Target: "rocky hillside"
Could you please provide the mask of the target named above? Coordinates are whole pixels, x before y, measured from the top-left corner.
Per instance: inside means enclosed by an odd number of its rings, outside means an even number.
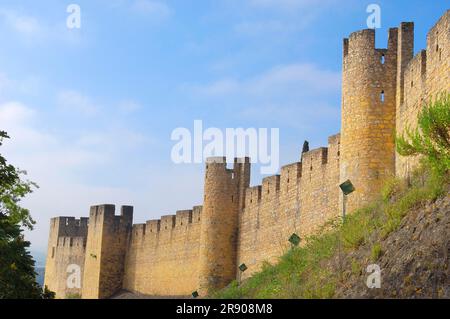
[[[434,202],[430,202],[421,207],[411,209],[401,223],[399,229],[380,241],[379,257],[374,262],[381,267],[381,284],[380,289],[368,289],[366,283],[368,274],[362,271],[358,272],[345,271],[343,284],[337,286],[335,297],[342,298],[450,298],[450,198],[448,194]],[[354,262],[364,265],[372,263],[372,251],[369,246],[365,245],[357,250],[348,254],[345,259],[344,269],[351,269]],[[338,263],[335,257],[334,264]]]

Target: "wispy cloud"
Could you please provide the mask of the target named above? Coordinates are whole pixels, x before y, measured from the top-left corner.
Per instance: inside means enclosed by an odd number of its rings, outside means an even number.
[[[339,118],[340,112],[340,108],[335,105],[330,105],[326,102],[322,101],[313,101],[304,104],[299,102],[298,103],[280,104],[274,104],[268,103],[255,106],[250,106],[244,107],[238,112],[238,116],[247,119],[259,122],[263,122],[269,119],[272,125],[279,125],[285,127],[293,127],[300,131],[300,130],[309,131],[320,125],[322,123],[326,123],[330,121],[335,121]]]
[[[170,8],[165,2],[153,0],[136,0],[132,5],[132,9],[142,13],[161,16],[162,17],[166,17],[171,14],[171,10]]]
[[[323,0],[319,1],[315,0],[246,0],[238,2],[238,6],[242,9],[241,20],[234,25],[234,30],[237,34],[247,36],[262,36],[266,37],[272,34],[276,34],[277,36],[284,35],[303,30],[314,25],[314,23],[321,15],[326,14],[326,10],[331,9],[331,4],[335,4],[337,0]]]
[[[57,99],[57,107],[62,110],[71,113],[90,117],[94,116],[98,114],[100,110],[100,106],[95,103],[91,98],[77,91],[73,90],[63,90],[58,94]]]
[[[26,95],[33,96],[43,91],[43,87],[45,86],[45,80],[37,76],[33,75],[29,75],[23,78],[19,81],[10,77],[7,73],[0,72],[0,100],[8,100],[8,95]]]
[[[267,36],[268,33],[282,33],[291,32],[300,29],[305,25],[308,20],[304,19],[295,23],[288,22],[281,20],[273,20],[250,21],[246,21],[238,23],[234,27],[234,31],[239,34],[249,36],[263,35],[263,34]]]
[[[21,34],[28,36],[41,36],[44,32],[42,24],[38,20],[37,18],[17,12],[13,10],[5,9],[0,9],[0,16],[5,25],[15,31]]]
[[[65,16],[60,16],[61,20],[53,21],[34,14],[30,14],[26,11],[4,7],[0,7],[0,24],[5,35],[13,35],[14,40],[18,40],[23,44],[30,46],[43,43],[61,43],[65,45],[73,45],[77,46],[85,42],[82,40],[86,38],[86,32],[82,34],[75,29],[67,29],[65,22]]]
[[[316,8],[325,6],[329,6],[331,4],[336,2],[336,0],[323,0],[319,1],[315,0],[247,0],[250,5],[257,8],[270,9],[289,10],[293,10],[309,8]]]
[[[340,73],[326,70],[320,68],[316,65],[307,63],[292,64],[276,66],[269,70],[248,79],[235,79],[229,78],[225,79],[221,79],[211,83],[203,85],[185,85],[184,87],[190,89],[193,94],[210,97],[237,94],[267,96],[279,92],[287,92],[293,90],[299,91],[300,89],[305,91],[312,90],[316,92],[333,91],[338,90],[340,86]]]
[[[142,105],[138,102],[133,100],[127,99],[128,100],[123,100],[118,103],[118,110],[124,113],[133,113],[141,109],[142,107]]]

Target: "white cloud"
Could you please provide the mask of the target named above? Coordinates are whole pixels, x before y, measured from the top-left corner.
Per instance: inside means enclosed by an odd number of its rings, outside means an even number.
[[[44,90],[45,82],[42,78],[32,75],[27,76],[19,81],[11,78],[5,73],[0,72],[0,99],[4,101],[8,99],[9,95],[28,95],[32,96],[38,94]]]
[[[313,101],[315,102],[304,104],[300,103],[286,104],[260,104],[256,106],[251,106],[242,108],[239,113],[239,117],[250,119],[254,121],[265,121],[269,119],[272,125],[280,125],[284,127],[292,127],[299,131],[309,131],[322,123],[328,123],[331,121],[335,121],[339,118],[340,112],[340,107],[330,105],[322,101]]]
[[[75,31],[78,29],[68,29],[65,23],[66,16],[61,16],[58,20],[52,21],[46,18],[29,14],[23,11],[4,7],[5,8],[0,8],[0,24],[2,33],[0,35],[3,37],[11,37],[13,40],[26,46],[35,46],[36,44],[47,43],[55,44],[56,43],[61,43],[65,45],[78,46],[84,43],[88,33],[84,32],[82,33]]]
[[[3,104],[0,107],[0,121],[4,125],[9,126],[12,124],[17,124],[25,122],[30,119],[34,115],[34,111],[23,104],[19,102],[15,101],[11,101]]]
[[[132,113],[137,111],[141,109],[142,107],[142,105],[136,101],[132,100],[124,100],[119,102],[118,107],[119,110],[124,113]]]
[[[43,31],[43,26],[35,17],[22,14],[12,10],[0,9],[0,16],[6,25],[14,30],[24,35],[29,36],[33,36],[42,35]]]
[[[261,34],[267,34],[267,32],[273,33],[288,32],[292,31],[298,28],[299,26],[298,24],[286,23],[285,21],[277,20],[264,20],[262,21],[246,21],[239,23],[235,25],[234,30],[239,34],[253,36]]]
[[[10,78],[4,73],[0,73],[0,96],[4,93],[6,89],[10,87],[12,82]]]
[[[135,12],[149,16],[157,20],[163,20],[169,17],[172,13],[171,9],[166,3],[162,1],[150,0],[135,0],[131,6],[131,9]]]
[[[279,92],[287,92],[293,89],[297,90],[330,91],[339,90],[341,77],[340,73],[321,69],[317,65],[305,63],[296,63],[298,64],[280,65],[251,78],[242,80],[234,79],[223,79],[204,85],[185,85],[184,87],[189,89],[196,95],[211,97],[220,96],[226,96],[232,94],[256,95],[265,96]]]
[[[50,146],[54,143],[54,139],[50,136],[46,134],[33,129],[32,126],[35,121],[35,111],[22,103],[15,101],[11,101],[0,104],[0,124],[2,130],[6,130],[11,137],[14,138],[14,145],[11,147],[22,154],[29,151],[38,149],[44,145]]]
[[[72,113],[90,117],[98,114],[101,108],[89,97],[81,93],[74,90],[63,90],[58,94],[57,99],[57,106],[62,110]]]
[[[271,9],[292,10],[309,8],[314,7],[320,7],[328,5],[336,0],[323,0],[319,1],[315,0],[248,0],[248,3],[252,6],[258,8]]]
[[[322,15],[331,14],[329,11],[332,4],[336,4],[337,0],[244,0],[236,0],[237,6],[245,14],[241,14],[242,20],[234,25],[234,30],[237,34],[245,36],[261,36],[266,38],[272,34],[276,35],[277,37],[300,31],[313,26],[315,21]]]

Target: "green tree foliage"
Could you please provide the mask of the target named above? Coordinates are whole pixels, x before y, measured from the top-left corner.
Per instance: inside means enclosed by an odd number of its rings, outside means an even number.
[[[431,166],[433,170],[441,175],[448,173],[450,169],[450,94],[446,93],[440,95],[435,101],[431,102],[423,108],[418,117],[418,127],[413,130],[408,127],[403,135],[396,137],[396,144],[398,153],[403,156],[409,156],[422,155],[424,160]]]
[[[22,180],[21,176],[27,173],[22,171],[7,163],[6,159],[0,154],[0,299],[11,298],[53,298],[54,294],[46,289],[43,291],[36,281],[36,274],[34,270],[34,266],[35,262],[29,252],[30,243],[24,240],[23,231],[22,227],[33,229],[34,221],[31,217],[28,210],[19,206],[19,201],[32,191],[33,187],[38,187],[35,183],[26,180]],[[0,147],[5,138],[9,138],[6,132],[0,130]]]

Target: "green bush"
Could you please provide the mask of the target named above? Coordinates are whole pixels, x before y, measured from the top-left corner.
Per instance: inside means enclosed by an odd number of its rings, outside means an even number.
[[[437,99],[424,106],[418,117],[418,126],[415,130],[407,127],[403,135],[396,137],[396,147],[399,154],[403,156],[413,156],[422,155],[425,161],[428,162],[434,171],[442,175],[448,173],[450,169],[450,93],[442,93]]]

